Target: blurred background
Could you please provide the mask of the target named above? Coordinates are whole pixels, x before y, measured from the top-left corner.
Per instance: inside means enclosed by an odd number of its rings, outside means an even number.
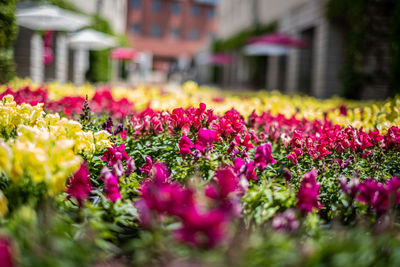
[[[400,93],[400,1],[396,0],[181,0],[70,0],[25,1],[7,0],[0,3],[0,82],[5,83],[16,77],[28,77],[37,83],[56,81],[60,83],[74,82],[77,86],[87,82],[93,83],[124,84],[131,86],[146,83],[180,83],[190,80],[228,90],[277,90],[284,93],[297,93],[326,98],[336,95],[356,99],[382,99]]]

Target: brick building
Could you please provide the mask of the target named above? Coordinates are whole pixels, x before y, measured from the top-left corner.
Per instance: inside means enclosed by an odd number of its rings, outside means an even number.
[[[128,3],[127,28],[127,32],[133,47],[140,52],[147,52],[151,54],[153,58],[153,69],[166,73],[170,68],[173,62],[177,65],[187,64],[188,60],[206,44],[213,37],[216,28],[215,13],[216,0],[130,0]]]

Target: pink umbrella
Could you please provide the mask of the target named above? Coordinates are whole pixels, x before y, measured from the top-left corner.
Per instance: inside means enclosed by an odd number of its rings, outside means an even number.
[[[112,59],[129,60],[135,59],[138,53],[134,49],[125,47],[118,47],[120,48],[116,48],[111,51],[110,55]]]
[[[287,35],[279,33],[272,33],[274,34],[269,34],[261,36],[254,37],[249,39],[248,43],[253,44],[269,44],[287,46],[302,48],[307,47],[306,43],[301,40],[293,38]]]
[[[211,55],[209,59],[209,63],[217,65],[229,65],[233,63],[234,62],[233,58],[229,54],[223,53],[219,53]]]

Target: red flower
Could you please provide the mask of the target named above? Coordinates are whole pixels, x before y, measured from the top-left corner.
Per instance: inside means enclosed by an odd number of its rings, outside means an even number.
[[[90,181],[89,175],[89,171],[87,168],[85,163],[82,163],[79,169],[73,176],[70,180],[70,183],[67,189],[68,197],[69,198],[75,198],[78,202],[81,207],[83,203],[88,197],[92,188]]]

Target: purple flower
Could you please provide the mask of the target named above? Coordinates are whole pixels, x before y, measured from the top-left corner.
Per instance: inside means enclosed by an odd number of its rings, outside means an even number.
[[[340,178],[341,186],[342,191],[346,194],[350,196],[352,198],[354,198],[359,191],[359,185],[360,183],[358,179],[354,177],[348,183],[346,177],[345,178],[344,176]]]
[[[261,172],[267,165],[268,164],[272,164],[276,163],[276,160],[273,159],[272,152],[271,144],[270,143],[266,143],[268,144],[261,145],[256,148],[255,153],[255,164],[260,170]]]
[[[285,167],[283,170],[283,177],[284,177],[286,182],[288,183],[290,182],[292,178],[292,174],[289,169]]]
[[[179,152],[181,155],[184,160],[186,156],[187,155],[192,153],[191,149],[194,147],[194,146],[191,140],[185,135],[184,134],[180,140],[179,145]]]
[[[87,199],[92,189],[91,182],[90,184],[89,172],[87,168],[85,163],[82,163],[78,171],[74,174],[70,180],[70,184],[67,188],[68,198],[73,198],[77,200],[80,207],[81,205],[82,207],[83,201]]]
[[[133,173],[136,169],[135,161],[133,157],[132,157],[127,161],[126,165],[125,176],[128,177]]]
[[[296,231],[298,228],[300,224],[298,220],[297,221],[296,213],[293,209],[289,209],[283,213],[275,216],[272,221],[272,227],[276,230],[282,230],[290,232]]]
[[[112,133],[113,121],[111,117],[108,117],[105,123],[102,124],[102,129],[103,129],[109,132],[110,133]]]
[[[318,210],[322,208],[322,204],[319,203],[318,200],[320,185],[316,183],[317,172],[315,168],[313,170],[305,174],[303,179],[301,183],[299,191],[297,195],[297,208],[304,214],[311,212],[314,208]]]

